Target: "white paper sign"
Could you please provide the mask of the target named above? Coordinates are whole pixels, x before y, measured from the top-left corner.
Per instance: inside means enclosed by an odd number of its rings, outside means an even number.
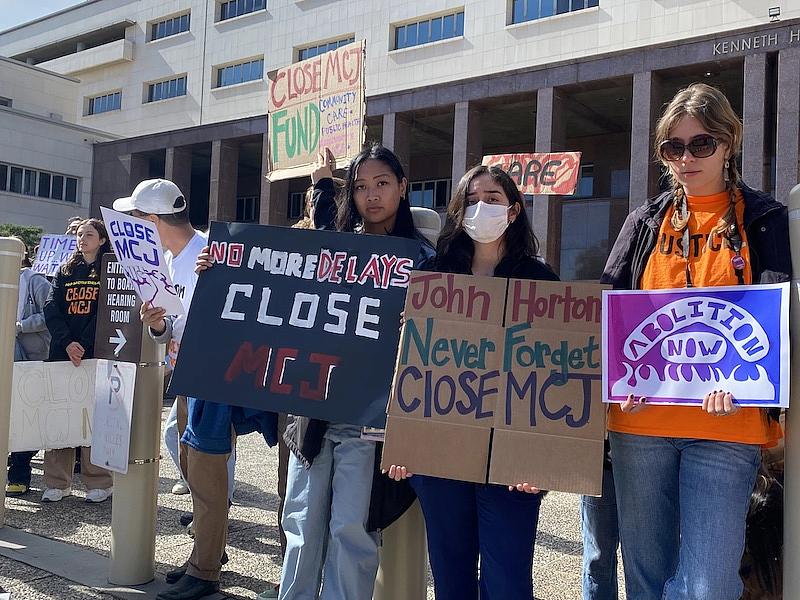
[[[29,361],[14,363],[9,438],[9,447],[11,452],[86,446],[92,445],[92,424],[97,383],[98,364],[109,362],[98,359],[83,360],[78,368],[68,361],[58,362]]]
[[[77,237],[74,235],[63,235],[47,234],[42,236],[36,258],[32,268],[34,272],[42,274],[46,276],[55,276],[60,266],[67,261],[77,248]]]
[[[159,235],[154,224],[146,220],[124,214],[105,207],[100,208],[110,237],[112,247],[128,279],[143,302],[148,302],[157,307],[164,308],[169,315],[183,315],[185,310],[168,272]]]
[[[92,445],[91,460],[92,464],[123,474],[127,473],[128,467],[134,389],[136,373],[136,364],[120,362],[100,361],[97,371],[95,394],[95,406],[92,431]]]

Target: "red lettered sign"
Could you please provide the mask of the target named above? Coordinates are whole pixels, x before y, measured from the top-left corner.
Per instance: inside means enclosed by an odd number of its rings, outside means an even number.
[[[552,153],[515,154],[490,155],[483,157],[482,164],[488,166],[498,166],[508,173],[517,184],[521,192],[525,194],[548,195],[569,195],[574,193],[578,180],[581,152],[554,152]]]

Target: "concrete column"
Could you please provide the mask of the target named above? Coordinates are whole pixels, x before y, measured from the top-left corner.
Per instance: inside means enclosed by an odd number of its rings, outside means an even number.
[[[190,147],[167,147],[165,153],[165,178],[175,183],[179,188],[188,202],[191,196],[192,151]]]
[[[236,198],[238,171],[239,144],[232,140],[212,140],[212,146],[209,199],[209,221],[233,221],[236,217]]]
[[[407,175],[409,171],[411,148],[410,148],[412,120],[406,115],[401,113],[388,113],[383,116],[383,146],[393,151],[397,155]]]
[[[786,204],[788,199],[788,194],[798,182],[798,161],[800,157],[800,48],[793,47],[778,51],[778,58],[777,131],[776,140],[777,145],[776,160],[776,200]]]
[[[262,144],[262,156],[261,179],[259,213],[259,223],[267,225],[285,225],[287,220],[288,206],[289,180],[271,181],[267,180],[268,168],[268,163],[265,144],[269,143],[269,136],[264,134]]]
[[[559,100],[559,92],[554,88],[550,87],[537,90],[536,130],[535,151],[542,153],[563,150],[565,141],[565,124]],[[561,200],[559,196],[537,195],[534,199],[533,208],[530,215],[534,232],[540,244],[540,252],[551,266],[558,272],[559,266],[560,212]]]
[[[481,162],[482,158],[481,114],[479,110],[468,102],[459,102],[455,104],[453,147],[452,176],[452,185],[454,190],[462,177],[467,171]]]
[[[742,155],[742,175],[745,182],[752,187],[763,190],[766,186],[765,169],[765,126],[767,58],[767,54],[753,54],[745,57],[744,71],[743,121],[744,125]]]
[[[659,169],[658,163],[654,156],[653,145],[655,124],[659,116],[660,83],[657,75],[652,72],[634,73],[633,80],[631,131],[630,186],[629,195],[629,213],[641,205],[650,197],[656,194]]]
[[[130,154],[121,157],[121,161],[128,174],[128,189],[126,193],[132,192],[136,185],[149,177],[149,160],[146,156],[139,154]]]

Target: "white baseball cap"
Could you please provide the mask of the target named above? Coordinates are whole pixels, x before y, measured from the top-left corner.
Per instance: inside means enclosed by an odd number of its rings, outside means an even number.
[[[186,207],[186,202],[183,194],[174,182],[163,179],[151,179],[140,182],[129,197],[115,199],[113,203],[113,209],[119,212],[128,212],[137,210],[143,213],[161,215],[182,212]]]

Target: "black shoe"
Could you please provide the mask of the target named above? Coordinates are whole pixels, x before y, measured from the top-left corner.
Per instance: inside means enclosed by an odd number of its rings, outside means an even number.
[[[182,565],[182,566],[168,572],[165,576],[165,581],[169,584],[175,584],[185,575],[187,570],[188,562]],[[229,558],[226,551],[224,551],[221,560],[221,565],[228,564]]]
[[[180,516],[179,521],[181,526],[186,527],[193,521],[193,513],[191,512],[187,512],[189,513],[184,513]]]
[[[204,597],[215,593],[219,591],[219,582],[199,579],[189,575],[186,575],[170,589],[160,592],[156,597],[157,600],[198,600]]]

